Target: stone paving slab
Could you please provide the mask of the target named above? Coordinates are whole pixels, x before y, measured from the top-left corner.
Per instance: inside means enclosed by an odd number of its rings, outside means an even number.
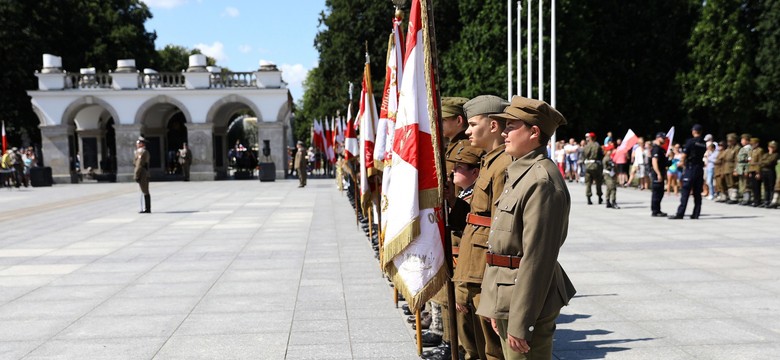
[[[382,278],[369,244],[357,226],[345,196],[336,191],[332,180],[311,180],[308,187],[298,190],[296,180],[261,183],[255,181],[152,183],[153,215],[136,214],[139,198],[136,184],[78,184],[0,192],[0,225],[5,230],[0,245],[0,359],[410,359],[417,358],[413,332],[392,300],[392,290]],[[701,219],[674,221],[649,216],[650,192],[620,188],[618,194],[621,211],[585,205],[584,185],[571,183],[572,205],[569,236],[559,258],[579,292],[559,318],[554,357],[558,359],[776,359],[780,346],[780,237],[777,228],[780,211],[719,204],[705,200]],[[662,208],[668,212],[677,206],[678,197],[665,197]]]

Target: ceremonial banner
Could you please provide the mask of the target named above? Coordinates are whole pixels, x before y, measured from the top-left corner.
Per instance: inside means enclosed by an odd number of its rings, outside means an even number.
[[[354,121],[352,117],[352,106],[351,101],[348,106],[347,115],[347,122],[344,141],[345,145],[345,159],[348,160],[355,157],[359,155],[359,148],[358,141],[356,133],[356,129]]]
[[[670,149],[672,148],[671,145],[673,141],[675,133],[675,128],[673,125],[668,132],[666,134],[666,141],[662,147],[666,152],[667,156],[671,150]]]
[[[324,154],[328,161],[335,164],[335,157],[333,137],[333,133],[334,131],[331,126],[332,122],[328,122],[328,120],[325,120],[324,143],[325,145]]]
[[[392,180],[389,184],[386,203],[388,218],[382,250],[383,267],[397,288],[404,296],[413,312],[419,309],[440,290],[447,280],[443,243],[444,222],[442,218],[441,201],[443,180],[439,176],[442,172],[437,169],[440,145],[438,135],[438,103],[432,57],[432,41],[428,23],[429,19],[427,0],[413,0],[411,7],[404,62],[404,72],[402,80],[392,153]]]
[[[366,61],[364,69],[364,75],[362,84],[360,110],[358,117],[360,124],[360,139],[359,143],[360,147],[360,191],[364,217],[368,215],[370,201],[372,194],[371,184],[369,184],[369,178],[377,174],[377,170],[374,165],[374,147],[376,123],[378,116],[375,105],[371,83],[370,60],[366,53]]]

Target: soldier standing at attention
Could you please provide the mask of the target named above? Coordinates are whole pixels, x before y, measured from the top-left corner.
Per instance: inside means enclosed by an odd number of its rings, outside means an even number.
[[[751,149],[748,168],[748,185],[750,188],[753,196],[752,201],[752,206],[757,207],[761,204],[761,167],[760,162],[764,152],[760,145],[760,138],[751,138]]]
[[[737,143],[737,136],[734,132],[727,134],[727,146],[720,151],[723,155],[723,167],[721,171],[722,174],[721,187],[727,194],[718,201],[732,204],[737,203],[738,193],[736,177],[736,164],[738,151],[740,147]]]
[[[184,176],[184,181],[190,181],[190,169],[192,161],[192,155],[190,151],[186,142],[182,143],[182,147],[179,151],[179,162],[182,167],[182,171]]]
[[[651,152],[651,170],[650,175],[652,184],[651,185],[652,192],[651,205],[651,216],[656,217],[665,217],[668,215],[661,211],[661,202],[665,193],[664,185],[667,173],[668,159],[666,155],[666,150],[664,150],[663,146],[666,141],[666,134],[662,132],[656,133],[656,135]]]
[[[607,200],[606,204],[606,208],[621,209],[616,202],[616,194],[617,182],[615,168],[615,164],[611,157],[614,149],[614,146],[610,144],[604,147],[605,155],[602,161],[603,165],[603,177],[607,192],[606,195]]]
[[[761,206],[764,207],[773,208],[772,204],[777,205],[780,195],[776,191],[779,189],[773,189],[774,184],[776,181],[776,167],[778,159],[777,146],[777,141],[769,141],[767,148],[767,152],[761,157],[760,166],[760,175],[763,185],[765,200]]]
[[[749,143],[751,136],[750,134],[741,134],[741,146],[737,153],[737,163],[735,172],[735,176],[738,176],[739,191],[743,200],[738,204],[743,205],[747,205],[750,201],[750,189],[748,185],[748,174],[750,153],[752,149]]]
[[[559,112],[542,101],[515,96],[502,114],[492,115],[492,119],[501,119],[507,122],[503,135],[506,140],[506,152],[516,159],[509,165],[506,186],[498,202],[491,227],[481,302],[477,313],[490,318],[494,329],[499,334],[505,359],[551,359],[556,319],[561,309],[575,295],[575,289],[557,260],[560,248],[566,239],[571,201],[567,187],[555,164],[547,156],[545,145],[558,126],[567,122]]]
[[[303,145],[303,141],[297,141],[297,151],[295,156],[294,165],[299,178],[299,188],[306,186],[307,174],[307,169],[308,161],[306,152]]]
[[[689,196],[693,195],[694,201],[694,208],[690,218],[693,219],[699,219],[701,208],[703,181],[703,157],[706,150],[706,144],[702,138],[702,126],[696,123],[692,128],[692,138],[687,140],[682,151],[682,156],[678,166],[684,168],[682,180],[682,189],[681,193],[680,204],[675,215],[670,215],[668,219],[682,219],[686,209]]]
[[[499,338],[487,321],[476,314],[476,309],[479,305],[482,279],[485,267],[485,256],[488,246],[487,242],[490,229],[491,218],[495,211],[495,201],[503,190],[507,167],[512,160],[505,152],[504,140],[501,134],[505,126],[503,119],[495,120],[487,116],[501,112],[509,103],[498,96],[484,95],[472,99],[463,106],[468,120],[467,134],[472,146],[482,149],[487,153],[483,158],[478,178],[475,184],[466,225],[459,247],[458,265],[455,269],[453,278],[456,288],[456,309],[460,315],[459,320],[459,340],[467,354],[467,358],[492,359],[503,359]],[[470,332],[474,337],[467,337]]]
[[[591,132],[585,135],[587,143],[584,148],[584,152],[586,172],[585,176],[586,194],[588,205],[594,204],[591,200],[592,194],[591,185],[595,180],[598,199],[598,204],[603,204],[602,193],[602,184],[603,180],[602,171],[602,165],[603,151],[602,149],[595,140],[595,133]]]
[[[143,137],[139,137],[136,143],[137,149],[134,158],[134,180],[139,184],[141,192],[143,193],[143,202],[141,211],[138,213],[151,213],[151,200],[149,190],[149,178],[148,174],[149,160],[150,156],[145,147],[146,141]]]

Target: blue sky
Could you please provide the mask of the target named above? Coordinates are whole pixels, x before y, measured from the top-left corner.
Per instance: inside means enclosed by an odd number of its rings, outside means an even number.
[[[154,18],[146,22],[146,29],[157,33],[156,47],[160,49],[169,44],[179,45],[189,48],[199,48],[205,54],[217,59],[217,65],[227,67],[234,71],[255,71],[262,59],[276,64],[283,72],[283,79],[288,83],[293,98],[297,102],[303,95],[302,83],[308,71],[318,64],[318,55],[312,44],[317,31],[319,13],[324,9],[326,0],[143,0],[150,8]]]

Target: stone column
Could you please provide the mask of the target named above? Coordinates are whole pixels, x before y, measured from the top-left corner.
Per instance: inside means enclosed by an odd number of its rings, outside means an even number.
[[[136,142],[140,134],[141,124],[124,125],[114,124],[116,141],[116,151],[117,173],[116,177],[118,182],[133,182],[134,168],[133,162],[136,149]]]
[[[40,126],[42,141],[42,149],[44,166],[51,167],[53,180],[56,183],[71,183],[70,167],[69,146],[68,131],[69,125],[53,125],[51,126]]]
[[[270,160],[275,164],[276,170],[276,179],[284,179],[287,171],[287,147],[285,134],[286,130],[284,124],[280,122],[268,122],[258,121],[258,141],[260,145],[259,158],[259,162],[266,162],[267,160],[262,153],[263,140],[269,140],[271,149]]]
[[[190,179],[193,181],[211,181],[215,180],[213,141],[213,124],[207,123],[208,124],[198,123],[197,124],[189,123],[186,124],[188,133],[188,144],[189,148],[192,153],[192,164],[190,170]]]

